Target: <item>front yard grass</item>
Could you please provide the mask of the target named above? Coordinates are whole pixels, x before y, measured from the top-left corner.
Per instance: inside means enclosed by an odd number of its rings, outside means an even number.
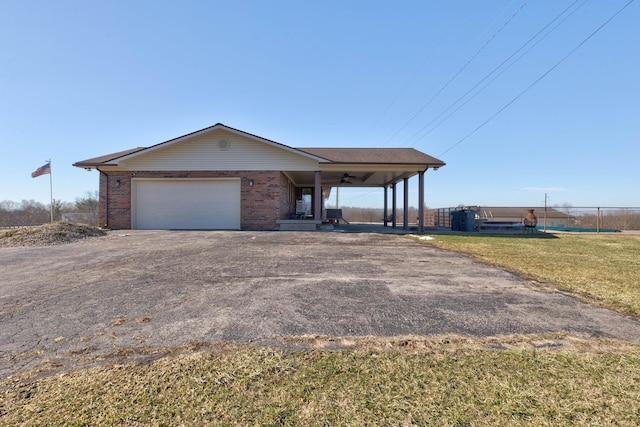
[[[447,337],[420,343],[421,339],[373,340],[351,350],[317,350],[297,351],[239,346],[223,352],[198,352],[159,360],[144,366],[130,364],[101,367],[43,379],[6,390],[7,382],[0,383],[0,424],[28,426],[43,425],[145,425],[273,425],[306,426],[347,425],[351,426],[440,425],[636,425],[640,422],[640,345],[606,340],[585,340],[557,337],[517,337],[483,340],[460,337]]]
[[[434,240],[427,240],[423,242],[442,248],[467,254],[485,262],[516,272],[526,277],[563,290],[571,291],[589,299],[593,299],[602,305],[620,312],[640,317],[640,236],[621,234],[563,234],[551,235],[539,234],[530,236],[522,235],[489,235],[474,233],[452,234],[433,235]]]

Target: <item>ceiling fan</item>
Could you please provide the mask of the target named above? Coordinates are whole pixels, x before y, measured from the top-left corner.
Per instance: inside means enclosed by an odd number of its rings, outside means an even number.
[[[349,174],[350,173],[344,173],[342,178],[340,179],[340,183],[343,184],[350,184],[353,183],[349,180],[353,179],[357,179],[358,178],[354,176]]]

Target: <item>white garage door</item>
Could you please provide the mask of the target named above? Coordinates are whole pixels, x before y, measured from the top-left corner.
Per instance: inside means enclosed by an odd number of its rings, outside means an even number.
[[[240,229],[240,179],[134,179],[132,189],[132,228],[137,229]]]

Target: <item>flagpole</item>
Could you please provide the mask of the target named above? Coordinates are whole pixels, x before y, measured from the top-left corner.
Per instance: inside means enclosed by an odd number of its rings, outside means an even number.
[[[50,186],[50,217],[52,223],[53,221],[53,200],[52,181],[52,168],[51,161],[50,159],[48,160],[49,166]]]

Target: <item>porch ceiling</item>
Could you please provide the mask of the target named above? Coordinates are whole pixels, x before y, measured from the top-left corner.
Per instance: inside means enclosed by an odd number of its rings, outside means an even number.
[[[384,187],[401,181],[405,178],[409,178],[421,172],[413,165],[402,168],[397,166],[394,167],[377,165],[373,166],[353,165],[321,165],[321,187]],[[315,173],[306,171],[286,171],[286,175],[293,181],[296,186],[313,187],[315,182]]]

